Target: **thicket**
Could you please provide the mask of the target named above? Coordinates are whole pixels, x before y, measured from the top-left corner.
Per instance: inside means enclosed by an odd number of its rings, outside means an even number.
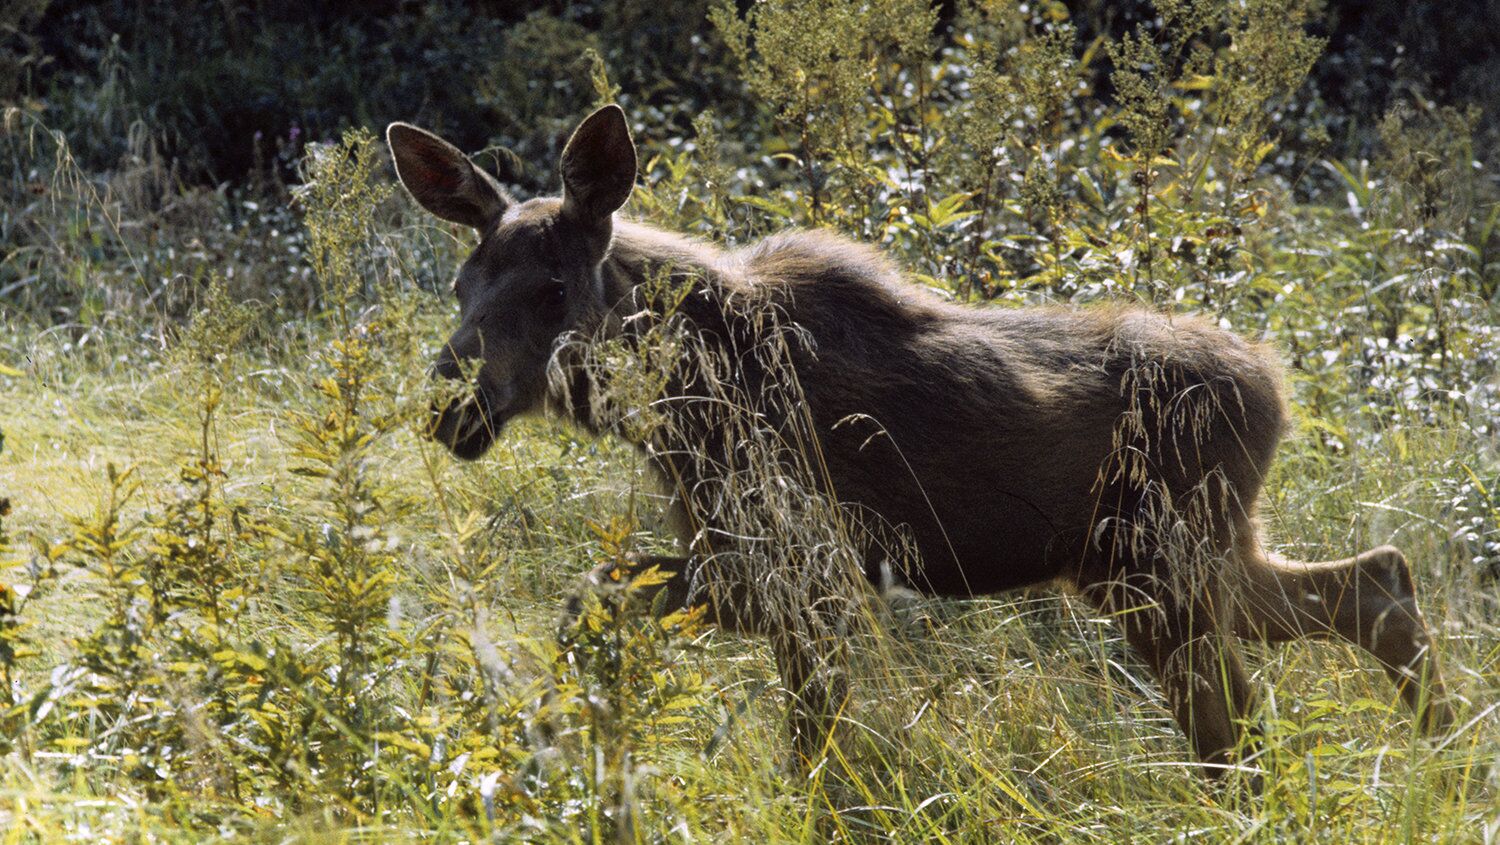
[[[1163,0],[1131,23],[1057,3],[775,0],[752,4],[660,1],[488,8],[399,3],[362,12],[281,6],[30,3],[6,12],[0,284],[5,398],[109,425],[166,419],[161,447],[127,449],[88,472],[94,504],[49,520],[39,450],[60,423],[37,410],[6,410],[0,493],[8,574],[0,600],[0,730],[17,832],[36,809],[104,797],[104,806],[39,817],[30,835],[105,829],[154,836],[234,835],[263,829],[422,831],[439,838],[660,841],[734,831],[767,839],[963,839],[1152,836],[1151,818],[1249,838],[1293,834],[1321,821],[1371,839],[1392,823],[1463,833],[1495,815],[1482,758],[1492,755],[1500,505],[1497,193],[1477,111],[1403,99],[1378,122],[1368,159],[1329,157],[1305,98],[1328,23],[1306,2]],[[1130,774],[1187,752],[1134,710],[1092,729],[1068,724],[1036,666],[1065,665],[1086,679],[1078,701],[1141,696],[1118,648],[1053,604],[999,605],[1034,643],[992,652],[995,631],[958,607],[923,605],[910,649],[865,672],[869,749],[797,779],[778,779],[779,709],[760,706],[772,679],[730,668],[692,613],[653,621],[640,605],[652,574],[589,594],[579,619],[558,632],[551,606],[577,572],[667,543],[636,458],[551,428],[528,428],[492,467],[461,475],[419,434],[435,391],[425,367],[451,316],[440,297],[468,236],[429,224],[398,197],[371,129],[389,119],[430,120],[524,192],[548,190],[561,134],[599,100],[623,101],[644,144],[642,179],[629,213],[734,245],[790,225],[829,226],[892,251],[919,285],[986,307],[1118,301],[1203,314],[1279,345],[1291,369],[1299,426],[1268,496],[1279,526],[1311,534],[1298,558],[1341,555],[1383,530],[1401,532],[1431,555],[1418,577],[1445,596],[1457,687],[1473,700],[1463,732],[1436,750],[1333,730],[1330,719],[1396,720],[1385,701],[1328,694],[1269,714],[1268,797],[1254,804],[1200,793],[1186,776],[1153,794]],[[974,725],[1007,725],[1003,744],[974,738]],[[1082,646],[1059,645],[1058,627],[1086,628]]]

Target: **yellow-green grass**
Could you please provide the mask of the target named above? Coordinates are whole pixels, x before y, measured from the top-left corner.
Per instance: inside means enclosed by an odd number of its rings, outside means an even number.
[[[1260,797],[1205,785],[1143,666],[1125,649],[1112,622],[1053,589],[974,602],[920,603],[894,613],[877,655],[856,661],[853,704],[833,759],[807,777],[788,766],[773,662],[761,644],[709,632],[683,659],[699,660],[718,704],[669,731],[651,766],[635,772],[645,793],[635,831],[643,840],[801,842],[829,839],[959,842],[1152,841],[1488,841],[1500,820],[1492,763],[1500,750],[1493,707],[1500,699],[1500,627],[1444,511],[1429,482],[1484,449],[1457,429],[1410,428],[1384,433],[1385,451],[1331,457],[1294,436],[1267,495],[1266,521],[1275,541],[1303,559],[1340,556],[1383,541],[1399,544],[1412,559],[1429,621],[1438,631],[1449,682],[1464,701],[1458,731],[1436,743],[1417,736],[1380,671],[1349,646],[1330,643],[1246,648],[1264,702],[1266,790]],[[388,530],[412,548],[404,595],[444,589],[443,493],[454,511],[476,509],[494,522],[484,539],[500,551],[489,633],[501,651],[551,636],[560,601],[589,563],[590,524],[635,509],[651,543],[663,544],[641,462],[619,443],[589,441],[545,420],[516,424],[483,462],[460,466],[406,430],[386,439],[377,472],[397,490],[431,502]],[[14,501],[8,525],[23,556],[30,537],[56,539],[102,495],[105,464],[136,467],[143,484],[139,509],[174,482],[178,464],[198,438],[195,393],[181,367],[140,341],[105,335],[80,349],[12,327],[8,348],[23,352],[25,375],[7,379],[0,489]],[[109,761],[62,766],[66,753],[45,750],[28,760],[12,754],[4,763],[0,824],[14,841],[91,838],[197,841],[207,832],[160,804]],[[298,411],[314,402],[304,351],[264,345],[224,351],[237,360],[216,431],[230,496],[266,508],[296,509],[312,488],[294,474],[290,428]],[[371,829],[334,813],[289,816],[267,809],[262,818],[235,812],[224,828],[255,839],[338,841],[465,839],[483,827],[457,810],[438,820],[396,814]],[[57,662],[98,617],[98,586],[80,569],[29,612],[40,624],[38,673]],[[257,623],[296,634],[316,627],[285,604],[268,604]]]

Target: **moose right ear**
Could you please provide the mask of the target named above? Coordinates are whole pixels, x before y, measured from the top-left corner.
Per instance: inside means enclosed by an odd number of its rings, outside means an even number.
[[[563,213],[590,226],[608,228],[611,215],[629,199],[636,177],[637,157],[624,112],[618,105],[611,104],[600,108],[587,117],[575,131],[565,146],[561,160],[563,183]]]
[[[400,181],[418,203],[439,218],[483,231],[503,214],[510,201],[495,179],[474,166],[460,150],[438,136],[409,124],[396,122],[389,125],[386,135]]]

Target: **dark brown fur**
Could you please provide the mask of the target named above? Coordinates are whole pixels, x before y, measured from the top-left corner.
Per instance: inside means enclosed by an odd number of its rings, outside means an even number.
[[[1255,699],[1231,639],[1287,640],[1307,636],[1341,636],[1373,652],[1429,728],[1445,728],[1451,718],[1404,557],[1387,546],[1338,563],[1291,564],[1265,552],[1253,511],[1286,422],[1280,370],[1269,350],[1197,318],[1164,316],[1132,308],[973,308],[954,305],[910,282],[875,250],[827,232],[788,232],[732,252],[613,216],[634,177],[634,153],[618,110],[604,109],[584,122],[564,153],[564,198],[514,204],[441,142],[398,124],[390,136],[403,181],[434,213],[477,227],[484,238],[457,282],[465,318],[436,369],[451,378],[464,358],[482,358],[474,399],[442,410],[434,434],[463,457],[478,457],[508,417],[548,407],[597,428],[601,414],[584,370],[571,370],[549,391],[546,373],[558,336],[619,337],[652,325],[653,305],[640,291],[660,267],[693,287],[677,315],[694,337],[724,356],[736,390],[778,432],[805,409],[813,430],[823,493],[906,534],[921,555],[894,573],[904,585],[931,594],[972,597],[1050,581],[1064,582],[1118,617],[1127,637],[1155,671],[1196,752],[1210,767],[1235,761]],[[674,423],[642,443],[678,494],[684,532],[700,556],[715,543],[711,516],[716,477],[736,460],[723,422],[686,371],[674,373],[661,404]],[[755,351],[767,334],[792,325],[808,340],[786,344],[789,371],[779,371]],[[739,592],[713,610],[726,625],[765,630],[753,600]],[[891,552],[872,534],[861,554],[872,581]],[[669,586],[676,602],[693,601],[690,557],[673,562],[685,575]],[[788,658],[780,662],[794,692],[809,682],[807,668]],[[798,402],[765,401],[794,373]],[[779,316],[769,325],[758,318],[768,308]]]

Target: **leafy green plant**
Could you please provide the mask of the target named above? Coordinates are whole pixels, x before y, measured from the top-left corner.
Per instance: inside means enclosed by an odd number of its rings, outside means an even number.
[[[11,499],[0,495],[0,572],[5,580],[0,581],[0,683],[4,684],[3,700],[0,704],[0,741],[5,751],[18,750],[29,759],[33,746],[30,728],[33,722],[45,714],[43,707],[51,708],[44,695],[29,695],[24,681],[24,663],[39,654],[34,621],[27,611],[32,602],[44,599],[58,574],[57,559],[63,550],[39,540],[29,560],[11,559],[11,540],[3,521],[11,515]],[[19,372],[0,366],[0,376],[18,376]],[[0,452],[4,447],[4,433],[0,430]]]

